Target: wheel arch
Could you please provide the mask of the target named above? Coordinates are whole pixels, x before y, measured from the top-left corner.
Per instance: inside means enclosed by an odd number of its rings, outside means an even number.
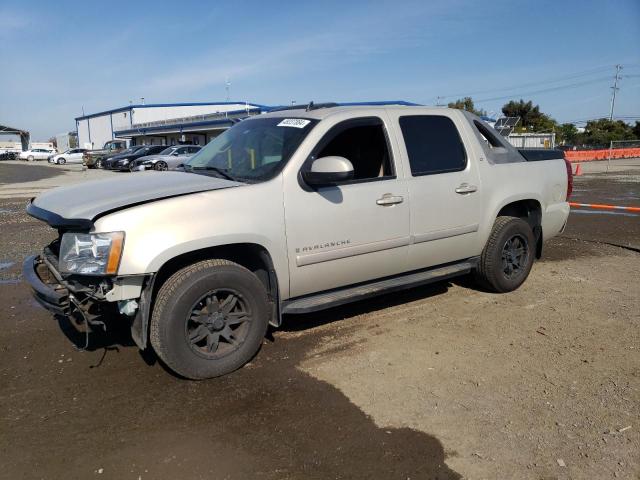
[[[144,287],[138,312],[132,324],[132,335],[137,345],[142,349],[147,347],[149,335],[149,320],[158,291],[170,276],[181,269],[199,261],[209,259],[225,259],[241,265],[254,273],[265,287],[272,306],[272,313],[269,323],[277,328],[281,323],[279,281],[271,253],[263,246],[256,243],[232,243],[187,251],[165,261],[155,273],[149,277]]]
[[[542,253],[542,207],[540,201],[534,198],[522,198],[524,199],[513,200],[502,205],[495,216],[494,221],[499,217],[506,216],[511,216],[520,218],[529,224],[534,234],[536,241],[536,258],[540,260]]]

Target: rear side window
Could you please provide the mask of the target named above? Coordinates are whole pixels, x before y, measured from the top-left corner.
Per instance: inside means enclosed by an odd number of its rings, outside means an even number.
[[[466,166],[466,153],[457,129],[449,117],[434,115],[424,116],[408,116],[400,117],[400,125],[409,158],[412,176],[417,176],[458,171],[464,170]]]

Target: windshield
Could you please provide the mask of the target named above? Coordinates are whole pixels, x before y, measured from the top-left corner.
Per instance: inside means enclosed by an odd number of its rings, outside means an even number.
[[[184,166],[185,170],[196,173],[215,174],[238,181],[251,182],[265,181],[274,176],[280,171],[318,120],[286,118],[254,118],[240,122],[214,139],[186,162]]]
[[[134,147],[130,147],[121,152],[120,151],[120,155],[124,155],[127,154],[132,153],[141,148],[142,147],[136,146]]]
[[[163,150],[158,154],[160,155],[169,155],[175,151],[178,147],[170,147]]]

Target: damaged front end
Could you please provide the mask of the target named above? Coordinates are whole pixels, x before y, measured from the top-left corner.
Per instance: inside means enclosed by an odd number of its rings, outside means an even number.
[[[60,251],[60,238],[44,249],[42,254],[28,257],[23,263],[23,277],[32,286],[34,299],[46,309],[54,314],[66,317],[79,331],[90,332],[96,329],[106,330],[107,326],[105,319],[117,317],[117,321],[127,321],[117,315],[117,311],[130,322],[133,339],[140,348],[145,348],[147,342],[145,325],[148,317],[149,306],[145,304],[151,293],[143,291],[152,286],[152,276],[93,276],[61,273],[59,265]]]

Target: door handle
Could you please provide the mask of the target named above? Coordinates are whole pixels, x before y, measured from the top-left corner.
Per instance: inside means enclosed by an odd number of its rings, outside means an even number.
[[[386,206],[402,203],[404,199],[403,198],[402,196],[395,196],[389,193],[385,194],[380,198],[376,201],[377,205]]]
[[[455,190],[456,193],[461,194],[467,194],[472,193],[477,191],[477,186],[465,183],[460,184]]]

